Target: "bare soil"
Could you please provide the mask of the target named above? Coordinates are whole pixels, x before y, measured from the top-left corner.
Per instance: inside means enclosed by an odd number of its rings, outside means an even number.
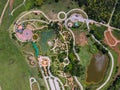
[[[13,8],[13,6],[14,0],[10,0],[10,10],[14,9]]]
[[[74,31],[76,43],[77,44],[81,46],[83,46],[87,44],[88,44],[88,38],[87,40],[86,33],[85,32],[79,33],[76,31]]]

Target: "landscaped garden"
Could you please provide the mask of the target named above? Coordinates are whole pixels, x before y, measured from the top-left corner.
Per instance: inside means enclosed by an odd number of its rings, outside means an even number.
[[[65,86],[65,90],[69,90],[73,88],[78,88],[78,90],[80,89],[73,76],[77,76],[78,80],[82,84],[84,88],[88,89],[88,90],[97,88],[104,81],[105,81],[110,71],[108,67],[112,64],[108,55],[108,51],[92,39],[91,34],[93,34],[97,40],[102,41],[104,40],[104,31],[108,29],[104,26],[99,25],[95,24],[90,24],[90,34],[87,30],[87,26],[85,22],[72,22],[73,26],[69,27],[75,36],[75,46],[74,44],[74,40],[71,32],[65,28],[63,24],[65,24],[63,20],[63,22],[57,22],[59,21],[54,22],[50,20],[47,19],[43,14],[36,12],[34,12],[24,17],[19,21],[23,21],[24,22],[20,23],[19,22],[15,23],[18,18],[14,21],[14,20],[18,15],[20,13],[26,10],[29,10],[34,5],[29,1],[31,0],[27,0],[26,4],[21,7],[21,9],[18,9],[11,17],[9,14],[9,7],[5,13],[4,20],[1,26],[2,30],[0,32],[1,36],[0,41],[3,44],[0,44],[0,60],[2,61],[0,64],[0,71],[4,74],[0,75],[0,86],[3,89],[8,90],[6,89],[12,90],[16,89],[17,90],[28,90],[30,89],[29,84],[29,77],[35,77],[36,79],[39,83],[40,89],[45,90],[46,90],[46,88],[40,69],[36,63],[37,61],[38,56],[41,55],[50,57],[51,61],[50,72],[51,70],[52,75],[59,78]],[[76,7],[76,2],[68,0],[64,3],[63,4],[63,0],[57,2],[53,2],[52,0],[50,1],[44,1],[47,3],[41,3],[42,8],[36,5],[36,7],[37,7],[44,11],[50,18],[50,19],[54,17],[56,18],[58,12],[64,10],[65,12],[70,10],[71,8],[78,7],[77,5]],[[29,40],[24,41],[26,42],[21,42],[18,37],[15,36],[18,30],[18,27],[23,25],[24,26],[23,31],[28,30],[28,31],[32,30],[31,33],[32,38]],[[7,30],[11,23],[12,23],[11,28],[10,26],[9,30],[13,30],[12,32],[10,31],[10,33],[12,37],[12,39],[7,36],[9,36],[8,32],[3,32]],[[120,39],[118,33],[120,31],[113,31],[114,36],[115,36],[119,39]],[[103,18],[103,22],[108,20],[109,13]],[[22,3],[22,1],[17,2],[16,0],[14,3],[13,8],[17,6],[18,3]],[[27,62],[33,58],[34,56],[33,65],[34,63],[36,64],[32,66],[31,62]],[[93,6],[89,5],[88,9],[84,7],[81,8],[88,10],[89,10],[89,8]],[[96,18],[96,20],[99,19],[95,16],[90,16],[92,18]],[[61,18],[64,18],[64,15],[60,15]],[[14,24],[16,26],[14,31],[13,29]],[[77,13],[80,11],[74,11],[76,12],[71,12],[73,13]],[[32,19],[41,20],[39,21],[35,21]],[[28,21],[27,20],[31,19],[32,21]],[[50,11],[48,7],[52,9]],[[87,12],[91,15],[91,12]],[[102,17],[102,14],[100,14],[100,17]],[[30,33],[26,33],[27,36]],[[13,80],[13,83],[9,82]],[[22,13],[19,17],[23,14],[25,13]],[[78,58],[77,56],[76,54],[78,54]],[[24,20],[26,20],[26,21],[25,23]],[[96,3],[95,0],[94,3]],[[101,21],[101,19],[98,20]],[[69,15],[71,14],[70,12]],[[17,49],[22,49],[20,50]],[[10,88],[8,87],[11,86]]]

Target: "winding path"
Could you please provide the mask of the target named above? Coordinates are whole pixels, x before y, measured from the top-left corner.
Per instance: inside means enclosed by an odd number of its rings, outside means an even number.
[[[102,48],[105,48],[108,52],[109,55],[111,59],[111,63],[112,61],[110,72],[108,77],[104,83],[95,90],[102,90],[102,89],[109,81],[112,75],[114,67],[114,59],[112,53],[104,46],[99,42],[101,41],[98,41],[92,34],[92,38],[101,45],[104,47]],[[90,31],[89,23],[92,21],[93,22],[99,23],[98,22],[88,19],[83,19],[85,20],[87,25],[88,31]],[[75,39],[74,35],[70,28],[67,27],[67,21],[66,19],[65,25],[68,30],[72,33],[73,37],[74,41]],[[82,83],[81,85],[78,81],[80,88],[81,86],[81,90],[83,90],[83,88]],[[102,24],[102,25],[107,26],[109,25]],[[75,41],[73,43],[75,46]]]
[[[105,82],[96,89],[97,90],[102,90],[102,89],[109,81],[112,75],[114,67],[114,59],[112,53],[103,45],[102,44],[102,43],[95,38],[93,34],[92,37],[98,44],[102,45],[103,48],[108,51],[109,56],[110,56],[112,64],[111,62],[111,65],[110,72],[108,77]],[[90,29],[89,25],[87,25],[88,31],[90,31]]]
[[[13,16],[13,13],[19,8],[23,5],[25,4],[26,0],[24,0],[23,3],[22,3],[19,5],[14,9],[12,11],[10,14]]]
[[[3,17],[8,5],[9,5],[9,1],[11,0],[8,0],[2,12],[0,19],[0,25],[1,25]]]
[[[104,47],[102,48],[105,48],[108,52],[109,55],[111,59],[111,63],[112,62],[109,75],[104,83],[95,90],[102,90],[102,89],[109,81],[112,75],[112,74],[114,67],[114,59],[111,52],[105,47],[92,35],[92,38],[101,45]],[[65,26],[69,31],[69,33],[70,31],[73,37],[73,50],[78,60],[80,61],[80,58],[76,52],[75,47],[75,38],[74,34],[70,28],[68,28],[67,23],[67,22],[69,18],[65,20]],[[21,23],[19,21],[25,16],[33,12],[39,12],[43,14],[49,21],[51,21],[43,12],[39,10],[34,10],[36,11],[30,11],[21,16],[16,22],[17,24],[18,22]],[[89,23],[92,22],[106,26],[108,26],[106,24],[102,24],[98,22],[91,20],[87,18],[88,19],[83,18],[83,19],[86,23],[88,28],[88,31],[90,31]],[[80,87],[81,90],[83,90],[83,87],[81,83],[77,80],[77,77],[74,77],[76,82],[77,82]],[[41,71],[43,76],[43,77],[45,81],[46,84],[48,82],[45,80],[45,76],[43,74],[45,72]],[[77,9],[72,9],[74,10],[70,10],[73,11]],[[35,21],[40,21],[38,20],[32,20]],[[48,85],[47,86],[48,90],[49,90]],[[69,10],[69,12],[67,14],[71,12]],[[83,12],[85,13],[84,10]],[[80,20],[82,20],[81,18]],[[40,67],[41,69],[41,66]]]

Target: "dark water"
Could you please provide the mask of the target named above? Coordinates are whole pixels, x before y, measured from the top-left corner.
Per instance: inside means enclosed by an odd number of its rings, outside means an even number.
[[[87,77],[86,81],[89,83],[94,82],[96,83],[100,81],[104,76],[107,69],[108,63],[108,57],[107,56],[102,54],[103,53],[96,53],[98,54],[94,55],[90,63],[90,64],[87,69]]]

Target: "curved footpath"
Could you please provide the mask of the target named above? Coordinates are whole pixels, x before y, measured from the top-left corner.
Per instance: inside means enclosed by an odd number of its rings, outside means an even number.
[[[114,67],[114,59],[112,53],[103,45],[102,44],[102,43],[95,38],[93,34],[92,37],[95,41],[101,45],[102,45],[103,48],[107,50],[109,55],[111,59],[111,63],[112,62],[110,71],[109,75],[107,79],[101,86],[96,89],[97,90],[102,90],[102,89],[109,81],[112,75],[112,74]],[[88,31],[90,31],[90,29],[89,24],[87,25]]]
[[[80,59],[77,53],[76,54],[75,45],[75,38],[74,34],[70,28],[68,28],[67,24],[68,19],[66,20],[65,21],[65,26],[67,29],[68,30],[70,31],[73,37],[73,49],[74,53],[79,61],[80,61]],[[74,76],[74,78],[76,82],[79,86],[81,90],[83,90],[83,88],[82,84],[78,81],[76,76]]]
[[[114,67],[114,59],[112,53],[104,46],[92,35],[92,38],[101,45],[104,47],[102,48],[105,48],[108,52],[109,55],[111,59],[111,63],[112,61],[110,72],[108,77],[106,81],[95,90],[102,90],[102,89],[109,81],[112,75],[112,74]],[[90,23],[91,21],[95,23],[99,23],[93,20],[87,19],[82,18],[86,21],[88,29],[89,32],[90,30],[89,25],[89,21]],[[66,28],[70,31],[73,36],[74,41],[73,43],[75,46],[75,38],[73,32],[72,33],[71,28],[70,30],[67,26],[67,19],[65,23]],[[80,84],[79,85],[81,89],[82,90],[83,90],[83,87],[81,83],[80,82],[76,82]],[[104,24],[103,24],[101,25],[108,26]],[[100,22],[99,24],[101,24]],[[113,26],[113,28],[114,28],[114,27]],[[76,80],[77,80],[77,79],[76,78]]]
[[[23,5],[25,4],[26,0],[24,0],[21,4],[11,11],[13,12],[9,13],[13,16],[13,13],[19,8]]]
[[[8,5],[10,0],[7,0],[7,2],[5,6],[4,7],[4,8],[0,17],[0,25],[1,25],[3,17]]]
[[[92,35],[93,39],[101,45],[104,47],[102,48],[105,48],[108,52],[109,55],[111,59],[111,63],[112,62],[110,71],[109,75],[107,79],[101,86],[96,89],[97,90],[102,90],[102,89],[109,81],[112,75],[112,74],[114,67],[114,59],[112,53],[105,47]]]
[[[112,74],[114,67],[114,59],[111,52],[105,47],[92,35],[92,38],[101,45],[104,47],[102,48],[105,48],[108,52],[109,56],[110,54],[112,65],[111,63],[111,67],[109,75],[106,81],[100,86],[95,90],[102,90],[102,89],[109,81],[112,75]],[[75,54],[79,61],[80,61],[80,59],[77,53],[76,52],[74,45],[75,47],[75,38],[74,34],[70,28],[68,28],[67,23],[67,22],[69,18],[65,20],[65,26],[71,33],[73,37],[73,50]],[[48,19],[48,21],[52,21],[42,12],[43,11],[37,10],[32,11],[34,10],[30,11],[21,16],[16,22],[17,23],[25,16],[33,12],[38,12],[45,16],[46,19]],[[106,26],[108,26],[106,24],[102,24],[93,20],[91,20],[87,18],[88,19],[83,18],[79,19],[82,20],[86,21],[88,29],[88,31],[90,31],[89,24],[91,22],[95,22],[93,23],[100,24]],[[83,90],[83,86],[82,85],[77,79],[77,77],[74,77],[76,81],[80,87],[81,90]],[[87,14],[83,11],[84,10],[79,9],[80,11],[84,12],[85,16]],[[78,9],[72,9],[71,11],[78,10]],[[71,12],[69,11],[69,12],[67,14]],[[44,76],[43,73],[42,75]],[[112,28],[114,28],[113,26]],[[45,77],[44,78],[45,80]],[[48,89],[48,86],[47,87]]]

